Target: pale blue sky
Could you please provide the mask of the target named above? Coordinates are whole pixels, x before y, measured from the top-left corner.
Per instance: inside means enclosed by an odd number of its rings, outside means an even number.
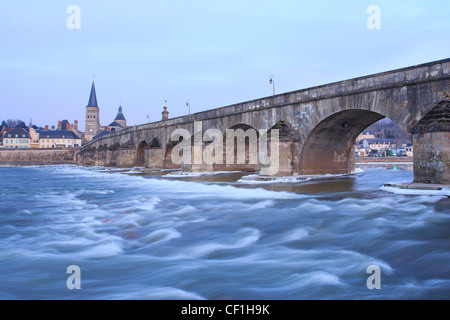
[[[1,100],[0,119],[19,118],[27,122],[31,117],[36,125],[56,125],[58,120],[79,120],[80,128],[84,130],[85,110],[94,73],[102,126],[109,124],[115,117],[120,100],[129,125],[147,123],[147,113],[152,121],[160,120],[165,99],[171,118],[187,114],[186,100],[190,101],[192,113],[272,95],[269,75],[274,73],[277,94],[327,83],[437,60],[450,57],[450,1],[391,0],[387,1],[362,0],[330,1],[326,0],[308,1],[258,0],[194,1],[48,0],[35,0],[1,1],[0,8],[0,94]],[[365,24],[370,15],[366,11],[370,5],[378,5],[381,10],[381,30],[369,30]],[[65,12],[69,5],[77,5],[81,11],[81,29],[69,30],[65,24],[70,15]]]

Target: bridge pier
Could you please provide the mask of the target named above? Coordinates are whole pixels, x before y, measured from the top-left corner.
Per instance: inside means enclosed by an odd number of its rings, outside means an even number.
[[[104,149],[103,148],[99,148],[101,149],[96,150],[94,160],[94,165],[97,166],[105,166],[106,162],[106,153]]]
[[[106,151],[106,162],[105,166],[108,167],[117,167],[117,162],[118,154],[117,149],[113,148],[108,148]]]
[[[450,132],[431,132],[427,133],[421,133],[413,135],[414,161],[414,183],[445,184],[450,185]]]
[[[150,147],[147,152],[146,155],[146,160],[145,160],[147,169],[148,168],[155,169],[163,169],[164,167],[164,156],[162,148],[152,148]]]
[[[299,142],[283,141],[279,141],[279,158],[277,168],[273,168],[272,171],[273,173],[270,175],[277,176],[291,176],[295,174],[295,168],[294,163],[299,160],[297,154],[300,154],[299,147]],[[261,171],[260,174],[264,174]]]
[[[203,164],[184,164],[184,162],[181,166],[181,170],[184,172],[211,172],[215,171],[214,168],[215,167],[211,164],[201,163]]]
[[[414,183],[445,184],[450,186],[450,97],[446,96],[429,112],[411,130],[413,142],[414,158]]]
[[[94,149],[89,149],[82,154],[82,160],[83,166],[95,166],[95,160],[96,150]]]
[[[119,148],[117,154],[117,164],[116,166],[120,168],[129,168],[134,167],[135,163],[136,151],[135,149],[125,148]]]

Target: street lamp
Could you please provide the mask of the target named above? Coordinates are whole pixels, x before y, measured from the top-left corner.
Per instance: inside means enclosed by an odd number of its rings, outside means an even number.
[[[271,73],[269,83],[273,85],[273,95],[275,95],[275,81],[273,73],[272,75]]]
[[[190,101],[188,100],[186,101],[186,105],[188,108],[188,113],[190,116]]]

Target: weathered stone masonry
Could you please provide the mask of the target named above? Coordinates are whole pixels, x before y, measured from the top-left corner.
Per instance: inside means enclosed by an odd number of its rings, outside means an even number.
[[[78,151],[75,149],[0,149],[0,165],[38,165],[61,164],[75,164],[75,153]]]
[[[175,168],[170,154],[176,142],[170,141],[171,133],[178,128],[187,129],[194,136],[194,121],[201,121],[203,132],[210,128],[219,129],[225,138],[226,130],[231,128],[278,129],[283,133],[280,140],[280,165],[277,175],[348,173],[354,168],[355,159],[353,149],[354,140],[368,126],[385,117],[390,118],[411,135],[415,147],[414,174],[416,182],[449,184],[449,124],[436,119],[436,114],[448,114],[449,105],[447,100],[450,93],[450,58],[420,65],[333,83],[232,105],[172,119],[137,126],[104,136],[84,146],[77,156],[77,164],[126,167],[141,166],[152,168]],[[201,165],[183,166],[183,170],[258,170],[259,165]]]

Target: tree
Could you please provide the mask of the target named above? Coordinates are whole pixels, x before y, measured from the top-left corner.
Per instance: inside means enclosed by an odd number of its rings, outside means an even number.
[[[7,120],[6,121],[7,127],[10,128],[14,128],[18,125],[19,125],[23,126],[24,124],[26,128],[25,122],[19,119],[9,119]]]
[[[399,139],[407,141],[410,141],[410,138],[406,132],[402,129],[394,122],[388,118],[385,118],[373,124],[365,130],[373,132],[378,139]]]

